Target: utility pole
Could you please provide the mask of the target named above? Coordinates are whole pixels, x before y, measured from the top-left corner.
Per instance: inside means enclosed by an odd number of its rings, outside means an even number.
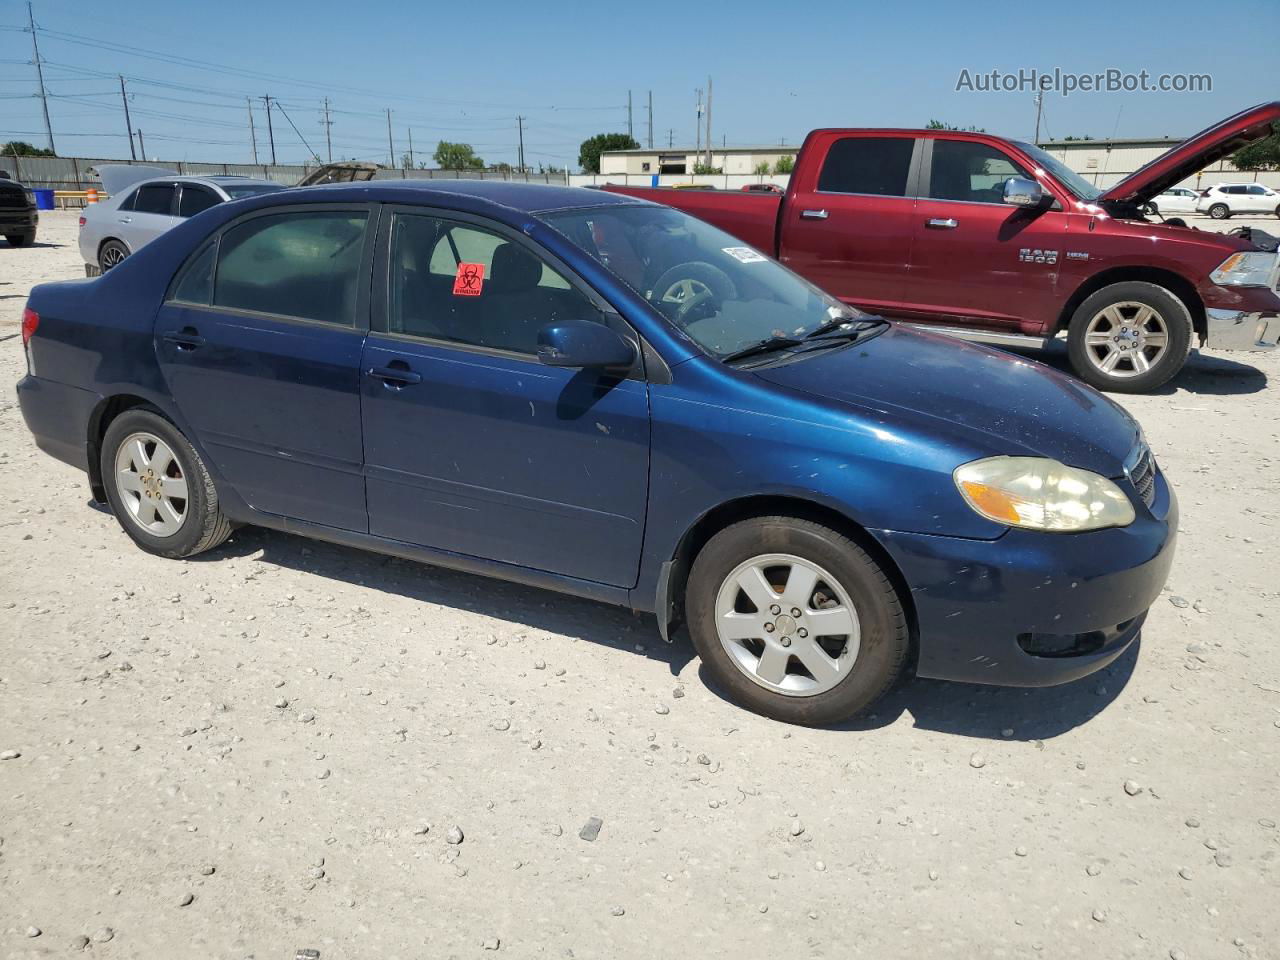
[[[251,138],[252,151],[254,164],[258,165],[258,156],[256,142],[256,134],[252,110],[252,103],[250,97],[246,97],[246,101],[248,110],[249,127]]]
[[[392,136],[391,117],[391,111],[388,107],[386,110],[389,157],[389,165],[392,169],[396,166],[395,162]]]
[[[696,92],[697,96],[696,121],[695,128],[696,132],[695,151],[695,164],[700,163],[702,151],[701,140],[703,121],[702,89],[698,88]]]
[[[523,137],[523,117],[517,115],[519,144],[518,149],[518,169],[523,174],[525,167]]]
[[[326,128],[326,141],[328,162],[332,162],[331,130],[332,122],[330,118],[330,110],[329,99],[326,95],[324,99],[324,124]]]
[[[673,149],[674,139],[674,133],[673,128],[669,128],[668,145],[669,149]]]
[[[628,94],[627,114],[628,132],[629,137],[633,137],[634,133],[633,126],[632,103],[632,93],[629,89]]]
[[[411,126],[408,129],[409,157],[409,169],[415,169],[415,162],[413,140]]]
[[[145,162],[146,158],[145,143],[143,137],[143,132],[141,128],[137,128],[137,133],[139,146],[139,150],[142,154],[142,158]]]
[[[713,162],[712,153],[712,124],[711,119],[712,97],[712,80],[710,76],[708,78],[706,112],[706,128],[707,166],[711,167]]]
[[[132,136],[132,129],[127,98],[125,88],[125,82],[123,76],[119,74],[121,93],[131,153],[131,158],[135,160],[137,159]]]
[[[34,59],[38,77],[44,120],[46,128],[48,143],[48,149],[56,154],[47,102],[47,95],[44,83],[42,68],[32,10],[32,4],[28,1],[29,28],[32,36]]]
[[[271,97],[265,94],[263,98],[266,105],[266,114],[267,118],[270,147],[271,160],[272,166],[276,165],[276,154],[274,144],[273,126],[271,112]]]
[[[653,112],[652,91],[648,91],[648,123],[647,148],[653,149]]]
[[[1038,91],[1035,96],[1036,110],[1036,117],[1035,134],[1033,140],[1033,145],[1037,146],[1039,145],[1042,105],[1042,91]]]

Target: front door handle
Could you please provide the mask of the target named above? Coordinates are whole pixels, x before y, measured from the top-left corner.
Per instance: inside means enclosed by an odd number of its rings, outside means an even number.
[[[127,224],[132,222],[132,217],[122,217],[118,218],[118,222]]]
[[[827,209],[803,209],[800,214],[801,218],[823,220],[827,219],[829,215]]]
[[[390,385],[399,386],[421,383],[422,379],[421,375],[405,367],[393,366],[373,367],[368,370],[368,375],[386,382]]]
[[[958,220],[954,218],[931,218],[926,223],[927,227],[933,229],[955,229],[958,225]]]
[[[179,350],[186,351],[193,350],[205,344],[205,339],[193,328],[188,327],[180,331],[164,334],[163,339],[168,342],[175,344]]]

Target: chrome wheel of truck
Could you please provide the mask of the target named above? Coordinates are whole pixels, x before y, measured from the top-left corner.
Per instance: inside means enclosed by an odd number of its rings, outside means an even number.
[[[1106,307],[1095,315],[1086,328],[1085,339],[1089,357],[1099,371],[1114,377],[1127,378],[1141,375],[1150,371],[1169,347],[1169,333],[1163,317],[1147,304],[1134,301],[1123,301]]]
[[[1192,332],[1191,315],[1185,304],[1167,288],[1143,281],[1124,281],[1101,289],[1085,299],[1075,311],[1068,328],[1068,351],[1072,366],[1078,376],[1099,389],[1121,392],[1140,393],[1159,387],[1181,370],[1190,348]]]

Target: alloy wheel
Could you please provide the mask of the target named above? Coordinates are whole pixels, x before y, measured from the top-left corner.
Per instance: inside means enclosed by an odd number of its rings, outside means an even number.
[[[770,554],[753,557],[730,572],[718,590],[715,612],[718,638],[734,664],[752,681],[776,693],[796,697],[814,696],[832,689],[852,671],[861,645],[859,617],[847,591],[831,574],[813,562],[789,554]]]
[[[1084,341],[1086,354],[1094,366],[1109,377],[1122,378],[1136,377],[1148,372],[1157,365],[1169,347],[1169,331],[1163,317],[1149,305],[1134,301],[1124,301],[1106,306],[1091,319],[1085,330]]]
[[[116,266],[126,258],[125,252],[119,247],[115,245],[110,245],[103,250],[101,256],[101,265],[104,271],[108,270]]]
[[[161,538],[173,536],[181,529],[186,519],[189,500],[187,480],[173,451],[165,441],[151,433],[139,432],[128,435],[119,447],[115,459],[115,478],[116,488],[128,519],[150,535]]]

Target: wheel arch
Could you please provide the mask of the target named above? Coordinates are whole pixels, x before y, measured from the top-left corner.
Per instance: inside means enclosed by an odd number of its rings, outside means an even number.
[[[100,262],[102,249],[108,242],[115,242],[121,244],[126,250],[131,257],[134,252],[129,243],[123,239],[115,236],[107,235],[102,238],[97,245],[95,252]]]
[[[88,421],[86,441],[88,454],[88,475],[91,489],[95,502],[106,503],[107,499],[101,468],[101,457],[102,443],[110,423],[126,411],[138,408],[144,408],[164,418],[170,419],[162,410],[144,397],[130,394],[118,394],[101,400],[91,413]]]
[[[918,622],[911,591],[903,574],[890,555],[867,529],[843,512],[825,504],[789,495],[764,494],[744,497],[724,502],[705,512],[692,523],[680,539],[671,558],[664,563],[658,586],[655,608],[660,630],[665,639],[669,639],[675,627],[684,621],[684,595],[690,570],[699,552],[714,535],[734,523],[759,517],[782,516],[819,523],[849,538],[879,564],[897,594],[907,619],[911,646],[908,666],[913,672],[918,645]]]
[[[1151,283],[1165,288],[1185,305],[1191,316],[1193,329],[1203,343],[1207,337],[1206,317],[1204,304],[1193,283],[1174,271],[1162,268],[1142,265],[1127,265],[1108,269],[1093,275],[1081,283],[1064,304],[1052,333],[1056,334],[1066,329],[1079,306],[1089,297],[1108,286],[1123,282],[1134,281]]]

